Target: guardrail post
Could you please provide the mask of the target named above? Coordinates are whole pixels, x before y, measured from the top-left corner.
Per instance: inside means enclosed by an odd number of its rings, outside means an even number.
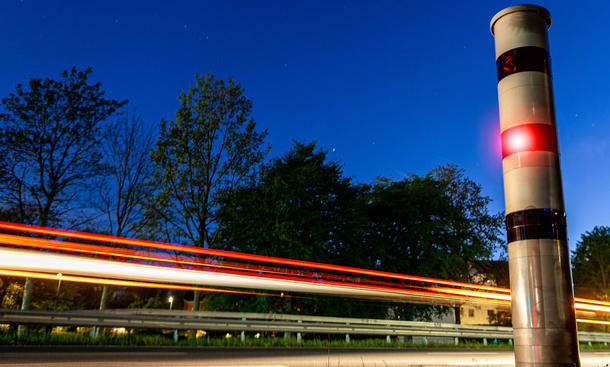
[[[240,336],[240,340],[243,344],[245,341],[245,330],[242,330]],[[246,321],[246,318],[243,318],[240,320],[245,321]]]
[[[487,345],[488,344],[487,339],[488,338],[483,338],[483,345]]]
[[[300,331],[298,332],[297,333],[297,343],[301,343],[302,339],[302,335]],[[296,321],[300,324],[302,324],[302,320],[300,320]]]
[[[345,341],[346,343],[350,343],[350,334],[346,333],[345,336]],[[346,323],[346,326],[349,326],[349,323]]]
[[[175,343],[179,342],[178,341],[178,329],[174,329],[173,338]],[[179,319],[179,315],[178,316],[177,314],[176,319]]]

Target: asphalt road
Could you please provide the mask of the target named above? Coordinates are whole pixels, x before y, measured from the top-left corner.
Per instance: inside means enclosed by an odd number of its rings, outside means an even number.
[[[326,366],[341,367],[356,366],[360,367],[423,366],[514,366],[512,350],[478,349],[474,350],[428,349],[360,349],[286,348],[155,348],[84,347],[22,347],[18,348],[2,347],[0,351],[0,366],[31,367],[64,367],[99,367],[147,366],[156,367],[202,366],[235,367],[255,366],[276,367],[318,367]],[[581,352],[582,366],[610,367],[610,350]]]

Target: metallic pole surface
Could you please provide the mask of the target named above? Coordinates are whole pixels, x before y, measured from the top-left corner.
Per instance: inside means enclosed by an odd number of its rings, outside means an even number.
[[[565,216],[559,160],[547,34],[551,21],[550,14],[545,8],[534,5],[517,5],[505,9],[496,14],[491,21],[491,31],[495,38],[495,48],[498,78],[498,89],[506,212],[506,221],[512,303],[515,361],[517,366],[580,366]]]

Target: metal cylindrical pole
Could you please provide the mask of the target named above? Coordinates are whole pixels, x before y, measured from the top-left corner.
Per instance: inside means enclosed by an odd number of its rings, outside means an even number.
[[[547,33],[551,23],[549,12],[545,8],[534,5],[517,5],[505,9],[494,16],[491,22],[491,31],[494,36],[498,77],[498,91],[502,146],[503,168],[512,306],[515,360],[517,366],[580,366],[568,245],[559,160]]]

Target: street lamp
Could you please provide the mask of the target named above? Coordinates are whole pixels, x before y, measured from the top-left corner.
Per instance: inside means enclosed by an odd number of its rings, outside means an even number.
[[[169,310],[171,311],[172,309],[174,299],[173,296],[170,295],[168,298],[168,301],[170,304]],[[178,340],[178,331],[179,330],[175,329],[173,334],[174,342],[177,342]]]
[[[60,285],[61,287],[61,282],[63,274],[61,273],[57,273],[58,282],[57,291],[57,295],[59,295]]]

